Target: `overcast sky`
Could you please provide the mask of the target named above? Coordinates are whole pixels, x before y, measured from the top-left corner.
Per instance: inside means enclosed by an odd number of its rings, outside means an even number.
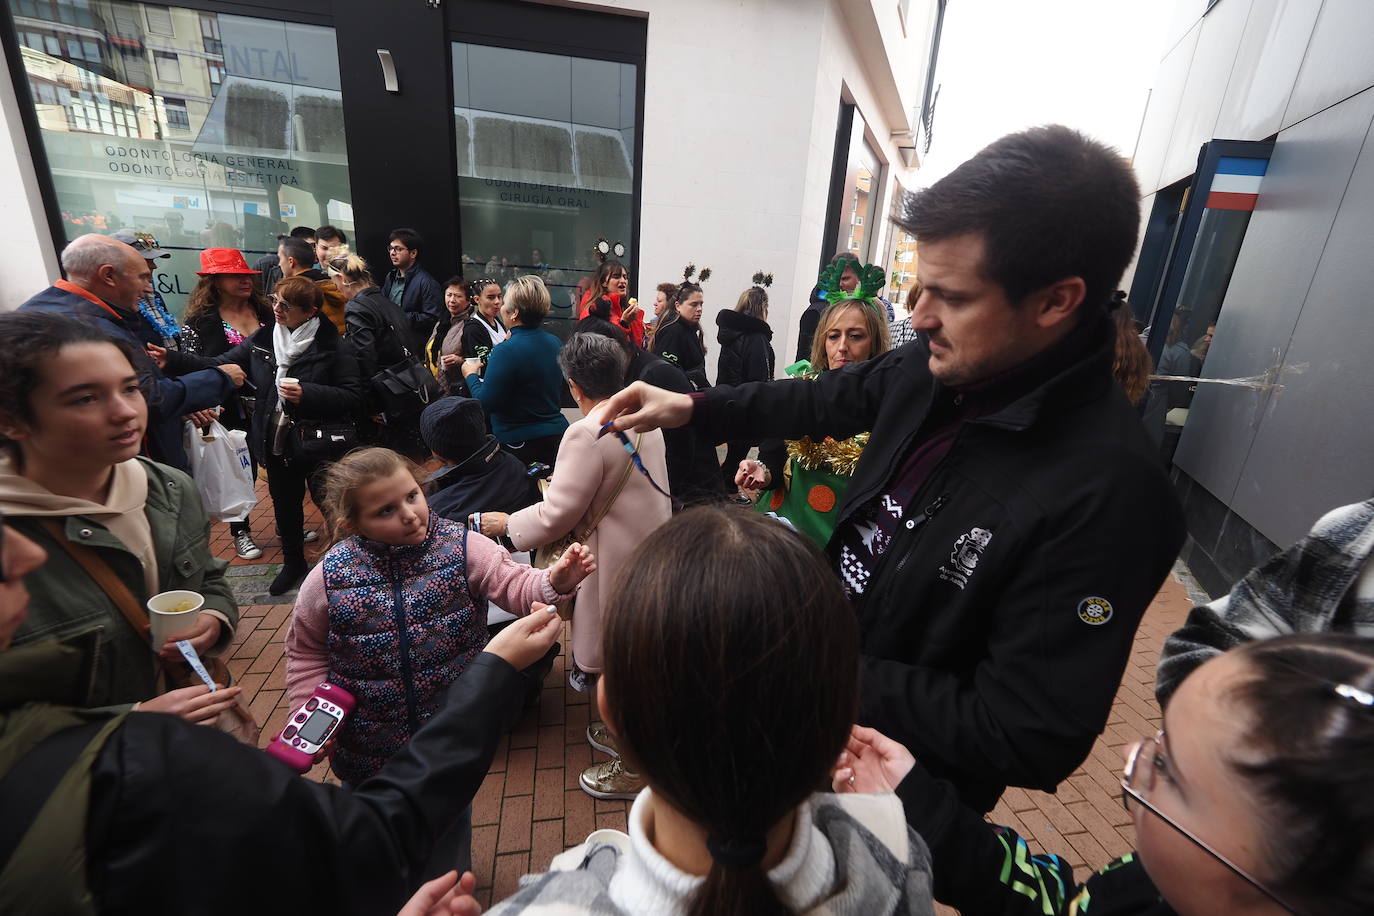
[[[932,183],[997,137],[1036,124],[1063,123],[1117,148],[1127,157],[1132,153],[1147,100],[1164,48],[1165,33],[1179,1],[1203,7],[1199,0],[949,0],[935,80],[941,88],[934,121],[932,146],[916,177],[921,185]]]

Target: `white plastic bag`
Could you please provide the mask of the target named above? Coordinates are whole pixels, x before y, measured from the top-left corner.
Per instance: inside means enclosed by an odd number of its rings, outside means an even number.
[[[188,421],[185,431],[185,443],[194,479],[207,514],[216,521],[234,522],[245,520],[257,502],[253,480],[246,433],[238,430],[228,431],[216,420],[204,433]]]

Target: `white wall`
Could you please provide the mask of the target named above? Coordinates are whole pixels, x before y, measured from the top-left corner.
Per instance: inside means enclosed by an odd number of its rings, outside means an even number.
[[[20,117],[19,103],[6,65],[4,48],[0,45],[0,136],[8,141],[0,144],[0,224],[6,227],[5,242],[0,247],[0,311],[12,310],[60,275],[57,257],[44,217],[44,211],[29,149]]]
[[[885,252],[893,178],[906,172],[890,131],[910,129],[907,116],[894,126],[887,116],[893,98],[918,98],[928,47],[923,25],[929,20],[923,0],[913,0],[909,33],[901,41],[895,2],[886,13],[854,0],[703,0],[689,4],[667,0],[627,1],[609,6],[648,15],[641,242],[637,255],[639,292],[648,300],[656,283],[678,280],[687,261],[712,268],[702,325],[708,338],[707,370],[714,379],[719,346],[715,339],[715,314],[731,307],[760,268],[776,275],[770,294],[770,316],[779,371],[793,360],[798,322],[816,277],[833,159],[837,118],[842,94],[852,99],[871,126],[876,149],[888,165],[879,197],[875,252]],[[883,77],[912,74],[911,56],[918,57],[911,86],[884,88]],[[884,47],[906,49],[895,68],[887,66]],[[880,14],[892,17],[879,41]],[[869,36],[869,43],[860,47],[855,31]]]

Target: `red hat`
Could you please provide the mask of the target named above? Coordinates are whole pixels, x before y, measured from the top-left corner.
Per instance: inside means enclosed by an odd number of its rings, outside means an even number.
[[[223,274],[257,274],[261,272],[249,268],[244,257],[240,251],[232,248],[207,248],[200,253],[201,269],[197,275],[204,276]]]

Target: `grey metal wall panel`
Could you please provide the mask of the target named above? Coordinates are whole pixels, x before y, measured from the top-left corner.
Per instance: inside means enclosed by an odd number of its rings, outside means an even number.
[[[1199,146],[1218,135],[1214,130],[1250,10],[1252,0],[1223,0],[1204,17],[1160,176],[1160,184],[1169,184],[1195,172]]]
[[[1374,261],[1369,255],[1374,234],[1374,141],[1367,139],[1345,193],[1286,354],[1281,391],[1277,392],[1257,433],[1231,508],[1272,540],[1285,544],[1302,535],[1311,519],[1336,506],[1368,498],[1374,488],[1374,340]],[[1364,94],[1374,97],[1374,88]]]
[[[1169,24],[1165,30],[1162,55],[1167,56],[1174,48],[1203,17],[1205,6],[1202,1],[1182,0],[1182,2],[1174,2]],[[1222,4],[1231,0],[1220,0]]]
[[[1133,164],[1143,191],[1148,194],[1161,188],[1159,177],[1177,116],[1198,36],[1201,30],[1200,25],[1190,31],[1162,60],[1142,124],[1140,138]]]
[[[1203,372],[1205,377],[1222,378],[1258,375],[1281,365],[1374,113],[1374,92],[1367,92],[1280,134],[1231,282]],[[1200,384],[1174,459],[1178,466],[1225,503],[1231,505],[1253,441],[1269,407],[1270,394],[1240,387]],[[1241,512],[1248,522],[1279,543],[1286,541]]]
[[[1370,54],[1370,42],[1374,32],[1374,4],[1366,0],[1325,0],[1315,26],[1283,123],[1287,126],[1374,85],[1374,54]]]
[[[1253,0],[1250,12],[1215,128],[1215,137],[1233,139],[1264,139],[1278,132],[1323,0]]]

